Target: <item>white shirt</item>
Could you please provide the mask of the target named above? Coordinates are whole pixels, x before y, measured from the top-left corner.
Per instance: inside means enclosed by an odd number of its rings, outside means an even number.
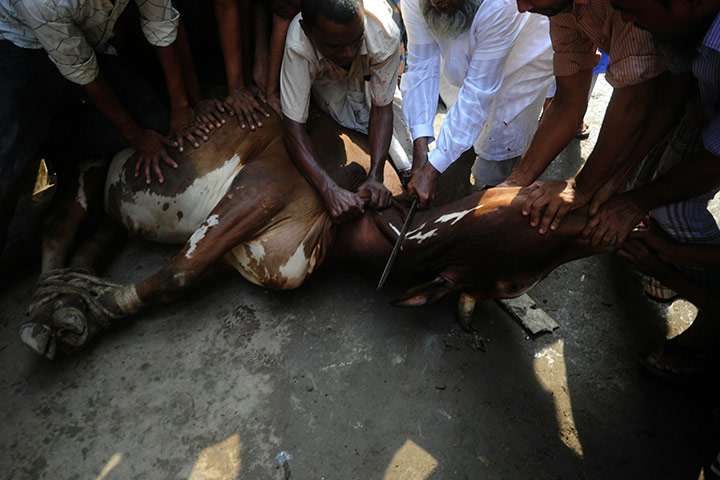
[[[369,76],[370,90],[373,104],[384,106],[392,103],[397,83],[397,75],[400,58],[400,37],[398,29],[392,18],[392,12],[386,0],[364,0],[365,22],[365,33],[361,47],[349,70],[337,66],[316,50],[300,25],[301,14],[295,17],[288,29],[280,79],[282,111],[285,116],[296,122],[305,123],[308,117],[312,86],[316,79],[322,77],[332,80],[344,88],[334,93],[341,97],[346,95],[345,88],[348,79],[359,79],[360,85],[364,84],[364,78]]]
[[[427,27],[419,7],[419,0],[402,0],[402,13],[408,36],[408,70],[402,77],[401,86],[405,117],[414,140],[420,137],[434,137],[433,124],[436,112],[441,68],[451,83],[461,87],[456,103],[450,108],[438,135],[436,148],[430,152],[428,160],[441,173],[483,135],[485,139],[480,147],[476,144],[476,152],[488,160],[503,160],[521,155],[531,140],[537,124],[537,116],[532,122],[520,113],[535,103],[539,94],[544,95],[552,80],[552,52],[547,19],[540,15],[518,12],[515,0],[485,0],[480,6],[468,31],[454,39],[437,38]]]
[[[8,40],[20,48],[38,49],[44,48],[63,76],[75,83],[83,85],[94,81],[99,72],[95,53],[115,53],[108,43],[112,37],[114,25],[130,0],[115,0],[114,4],[109,0],[0,0],[0,39]],[[176,39],[179,16],[169,0],[135,0],[139,10],[142,29],[147,40],[153,45],[162,47],[172,44]]]

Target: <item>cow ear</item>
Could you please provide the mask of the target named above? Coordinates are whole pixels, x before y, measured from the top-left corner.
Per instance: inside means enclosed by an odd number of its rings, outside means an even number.
[[[391,302],[393,306],[401,307],[422,306],[436,301],[451,291],[450,281],[441,276],[439,276],[430,282],[416,286],[408,290]]]

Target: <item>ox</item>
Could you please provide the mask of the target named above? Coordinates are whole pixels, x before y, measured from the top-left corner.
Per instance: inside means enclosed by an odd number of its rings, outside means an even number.
[[[165,183],[146,184],[142,178],[134,178],[135,155],[129,149],[117,155],[110,166],[105,185],[105,211],[132,233],[160,242],[185,244],[177,255],[155,275],[130,285],[114,285],[81,270],[55,270],[66,256],[46,241],[44,265],[47,271],[38,286],[38,300],[31,308],[31,320],[20,328],[21,340],[38,353],[52,359],[58,346],[70,350],[84,345],[99,331],[118,319],[137,313],[142,307],[170,301],[220,261],[228,263],[254,284],[273,289],[298,288],[317,267],[330,258],[355,261],[381,269],[388,257],[408,209],[396,199],[388,210],[366,212],[357,220],[337,226],[331,222],[320,197],[294,166],[285,146],[281,120],[273,116],[259,132],[251,133],[232,122],[213,133],[209,142],[198,149],[172,153],[180,168],[167,174]],[[559,264],[604,250],[591,246],[579,235],[586,222],[586,211],[573,211],[552,235],[540,235],[528,227],[519,210],[529,191],[517,188],[493,188],[432,209],[417,212],[394,269],[434,275],[434,280],[411,288],[392,303],[397,306],[419,306],[434,301],[451,292],[459,292],[460,322],[468,329],[475,301],[486,298],[509,298],[522,294]],[[326,169],[337,183],[352,190],[363,182],[369,165],[366,137],[344,129],[323,116],[308,127]],[[400,182],[389,166],[385,170],[386,183],[394,194],[402,194]]]

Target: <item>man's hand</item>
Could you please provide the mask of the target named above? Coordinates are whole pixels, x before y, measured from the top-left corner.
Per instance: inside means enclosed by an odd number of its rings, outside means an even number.
[[[326,208],[333,222],[337,224],[344,223],[361,215],[364,213],[364,207],[365,203],[359,194],[354,193],[336,186],[329,190],[323,196]]]
[[[199,148],[200,145],[196,137],[202,138],[203,141],[208,141],[209,128],[202,123],[198,122],[198,118],[194,110],[188,106],[177,108],[171,109],[171,126],[172,134],[177,143],[179,151],[184,151],[184,141],[186,140],[192,144],[194,148]]]
[[[229,111],[230,115],[236,116],[241,128],[245,128],[248,124],[250,129],[254,131],[258,127],[262,127],[262,122],[259,114],[269,117],[269,115],[263,108],[249,89],[236,89],[229,92],[225,100],[225,108]]]
[[[210,99],[202,99],[195,105],[194,109],[198,119],[201,122],[211,130],[215,128],[220,128],[227,122],[224,116],[225,110],[223,104],[217,99],[214,98]]]
[[[418,196],[418,207],[422,209],[427,208],[428,204],[436,197],[438,189],[438,180],[441,173],[434,168],[430,162],[425,162],[424,165],[417,170],[412,172],[412,177],[407,187],[407,192],[410,197]]]
[[[160,184],[164,182],[164,177],[160,165],[160,160],[174,168],[178,167],[177,163],[168,155],[165,147],[170,146],[174,147],[178,146],[176,142],[169,139],[152,130],[147,129],[141,131],[139,135],[132,140],[131,144],[139,156],[135,166],[134,176],[137,178],[140,174],[141,167],[144,171],[147,185],[151,183],[151,167]]]
[[[377,209],[384,209],[390,206],[392,198],[392,195],[388,188],[381,182],[373,178],[369,178],[358,188],[358,192],[367,191],[370,195],[368,206]]]
[[[534,189],[528,197],[522,208],[522,214],[530,217],[530,226],[535,227],[539,225],[538,233],[543,234],[550,230],[556,230],[561,224],[564,217],[569,211],[585,206],[588,202],[588,198],[576,189],[574,180],[546,181],[536,181],[528,187]]]
[[[617,253],[622,257],[627,260],[630,265],[641,273],[655,277],[662,277],[671,267],[660,259],[656,252],[649,248],[643,241],[634,238],[630,238]]]
[[[273,109],[278,116],[283,117],[281,103],[281,99],[279,93],[275,92],[268,94],[267,101],[268,106]]]
[[[633,192],[627,192],[615,196],[605,203],[595,215],[589,220],[582,233],[585,238],[590,238],[590,243],[594,246],[601,244],[605,246],[613,245],[617,248],[621,248],[630,233],[633,229],[649,211],[636,200]]]

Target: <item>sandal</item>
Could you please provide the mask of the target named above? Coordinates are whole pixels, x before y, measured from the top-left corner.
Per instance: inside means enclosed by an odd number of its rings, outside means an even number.
[[[710,365],[711,357],[714,352],[714,348],[699,348],[683,345],[676,336],[667,341],[659,352],[652,354],[641,361],[641,365],[650,373],[665,380],[675,383],[681,383],[695,380],[705,373]]]

